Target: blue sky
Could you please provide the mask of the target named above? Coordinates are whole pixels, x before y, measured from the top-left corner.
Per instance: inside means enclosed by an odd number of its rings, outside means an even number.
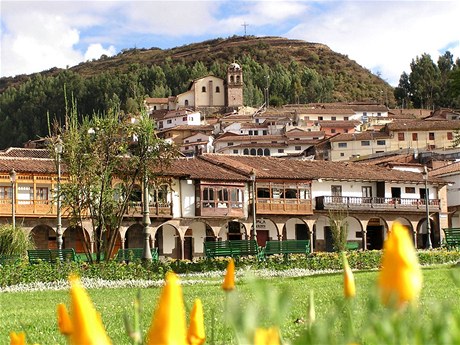
[[[412,59],[428,52],[436,62],[438,56],[448,50],[456,57],[460,57],[460,1],[385,1],[381,0],[367,1],[268,1],[264,0],[242,1],[235,0],[197,1],[161,1],[95,0],[89,1],[1,0],[0,7],[1,18],[0,77],[34,73],[54,67],[73,66],[83,61],[99,58],[102,54],[113,55],[124,49],[158,47],[164,49],[215,38],[244,34],[243,23],[247,23],[247,34],[259,36],[277,36],[327,44],[332,50],[346,55],[393,85],[397,85],[401,73],[410,71],[409,65]]]

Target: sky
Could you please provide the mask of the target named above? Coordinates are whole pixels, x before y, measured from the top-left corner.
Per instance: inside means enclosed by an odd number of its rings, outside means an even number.
[[[256,0],[248,1],[230,0],[200,1],[184,0],[180,1],[84,0],[77,1],[69,0],[54,1],[44,0],[0,0],[1,29],[0,62],[0,76],[5,77],[38,72],[55,67],[63,68],[75,66],[81,62],[99,58],[103,54],[110,56],[115,55],[124,49],[156,47],[166,49],[220,37],[224,38],[244,34],[256,36],[276,36],[325,44],[334,51],[347,56],[394,86],[398,84],[402,72],[410,73],[410,62],[425,53],[430,54],[434,62],[448,49],[456,58],[460,58],[460,0],[410,1],[360,1],[348,0],[334,1],[330,0],[312,1]]]

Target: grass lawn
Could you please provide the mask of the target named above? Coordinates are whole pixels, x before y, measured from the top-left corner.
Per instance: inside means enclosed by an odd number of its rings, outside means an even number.
[[[237,293],[241,299],[240,307],[243,312],[254,298],[254,290],[261,284],[269,290],[277,290],[289,295],[291,302],[287,315],[283,322],[282,332],[285,339],[295,339],[306,324],[293,322],[298,319],[307,319],[309,292],[314,291],[317,320],[321,320],[333,308],[335,300],[342,297],[342,274],[331,274],[296,278],[281,278],[265,279],[256,284],[249,279],[237,280]],[[56,305],[61,302],[69,303],[69,291],[40,291],[29,292],[0,293],[0,344],[8,344],[10,331],[23,331],[27,333],[29,343],[48,344],[66,344],[65,338],[58,333],[56,322]],[[224,309],[225,295],[220,288],[221,280],[216,279],[214,283],[189,285],[183,286],[184,298],[188,314],[195,298],[201,298],[204,308],[208,344],[234,344],[232,331],[224,320]],[[129,338],[125,335],[123,323],[123,314],[132,310],[132,303],[139,289],[118,288],[120,289],[89,289],[88,291],[97,309],[101,313],[103,321],[108,333],[114,344],[130,344]],[[441,302],[449,303],[453,308],[460,308],[459,288],[453,282],[451,274],[454,269],[443,266],[423,270],[424,282],[421,299],[420,322],[428,321],[425,312]],[[355,315],[357,324],[365,322],[362,307],[375,291],[377,271],[370,272],[356,272],[355,277],[357,288],[357,296],[356,300],[357,310]],[[146,333],[161,288],[141,289],[141,298],[142,310],[141,315],[142,329]]]

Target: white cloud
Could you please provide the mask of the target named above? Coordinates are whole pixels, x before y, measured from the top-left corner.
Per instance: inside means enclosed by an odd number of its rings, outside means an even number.
[[[108,49],[104,49],[102,45],[99,43],[95,44],[90,44],[86,52],[85,51],[84,59],[87,60],[98,59],[103,55],[112,56],[116,54],[116,50],[114,46],[111,45]]]
[[[380,71],[383,78],[395,86],[398,82],[402,71],[410,72],[409,65],[412,59],[424,53],[429,53],[436,63],[440,50],[451,42],[457,42],[457,48],[452,53],[458,52],[460,40],[460,30],[458,26],[458,18],[460,18],[460,2],[454,1],[437,2],[431,1],[416,2],[418,1],[404,2],[388,1],[384,2],[347,2],[328,7],[327,11],[312,12],[304,22],[291,30],[287,36],[326,44],[333,50],[347,55],[362,65],[374,71]]]

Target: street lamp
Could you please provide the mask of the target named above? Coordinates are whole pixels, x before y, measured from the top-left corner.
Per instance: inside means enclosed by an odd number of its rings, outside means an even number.
[[[59,137],[55,145],[55,150],[57,157],[57,173],[58,177],[57,182],[57,232],[56,230],[57,236],[57,240],[56,238],[58,250],[62,249],[63,242],[62,235],[62,230],[61,207],[61,155],[63,151],[63,145],[62,141]]]
[[[253,232],[252,236],[254,240],[257,240],[256,225],[256,174],[254,170],[255,169],[253,169],[250,174],[250,180],[252,183],[252,208],[253,228]]]
[[[151,253],[150,242],[149,225],[151,224],[149,210],[149,190],[148,183],[147,168],[148,167],[144,166],[143,187],[143,199],[142,203],[143,209],[142,214],[143,212],[143,221],[142,219],[143,229],[144,241],[142,257],[142,261],[147,262],[152,261],[152,255]]]
[[[10,176],[11,185],[12,195],[12,224],[14,230],[15,228],[16,223],[15,220],[15,187],[16,177],[16,173],[14,169],[12,169],[9,174]]]
[[[432,249],[431,234],[431,229],[429,211],[429,199],[428,178],[428,172],[426,164],[424,167],[423,176],[425,187],[425,195],[426,215],[426,224],[428,238],[427,241],[427,245],[428,249]]]

